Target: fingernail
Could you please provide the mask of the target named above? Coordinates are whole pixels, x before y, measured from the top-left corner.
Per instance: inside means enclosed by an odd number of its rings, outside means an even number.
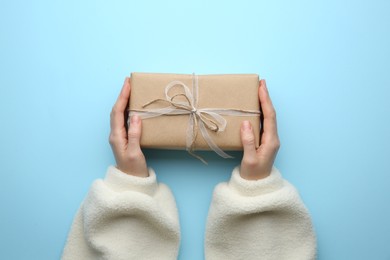
[[[138,124],[140,120],[139,116],[137,115],[133,115],[131,118],[131,123],[136,124]]]
[[[246,131],[251,130],[251,126],[250,122],[245,120],[242,125],[244,131],[245,130]]]
[[[262,79],[262,86],[263,86],[266,91],[267,89],[266,83],[265,79]]]

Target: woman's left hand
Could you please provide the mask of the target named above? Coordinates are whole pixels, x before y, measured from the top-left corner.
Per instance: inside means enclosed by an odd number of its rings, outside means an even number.
[[[118,169],[127,174],[142,177],[148,177],[149,175],[145,158],[140,146],[141,129],[142,125],[141,119],[137,116],[132,116],[128,131],[126,131],[125,123],[125,112],[129,99],[131,90],[130,83],[130,79],[126,78],[119,96],[112,110],[110,117],[111,130],[109,138],[109,142],[112,148],[114,154]]]

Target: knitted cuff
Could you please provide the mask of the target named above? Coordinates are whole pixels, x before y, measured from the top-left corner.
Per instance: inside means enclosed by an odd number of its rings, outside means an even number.
[[[255,180],[249,180],[243,179],[240,175],[240,169],[241,168],[237,167],[233,170],[231,178],[228,185],[231,188],[241,195],[244,196],[257,196],[273,192],[282,188],[284,184],[284,181],[279,171],[274,167],[272,169],[271,174],[267,177],[263,179]]]
[[[153,169],[149,168],[149,177],[139,177],[126,174],[121,171],[113,166],[109,166],[105,177],[104,181],[110,188],[116,192],[136,191],[147,194],[151,196],[153,195],[158,187],[156,175]]]

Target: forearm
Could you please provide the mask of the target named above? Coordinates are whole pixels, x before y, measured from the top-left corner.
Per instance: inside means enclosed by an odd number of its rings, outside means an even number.
[[[309,214],[295,188],[281,177],[280,173],[274,167],[270,176],[264,179],[256,181],[245,180],[240,177],[238,168],[236,168],[229,183],[222,183],[216,187],[209,213],[206,235],[205,248],[206,259],[314,259],[316,250],[315,236]]]
[[[175,201],[168,187],[157,183],[154,172],[150,170],[150,176],[146,178],[125,175],[115,168],[110,167],[104,180],[96,180],[79,210],[73,223],[63,255],[63,259],[98,259],[102,257],[106,259],[176,259],[178,251],[180,238],[178,216]]]

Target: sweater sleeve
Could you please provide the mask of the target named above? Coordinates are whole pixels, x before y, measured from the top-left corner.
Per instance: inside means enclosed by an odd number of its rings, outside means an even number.
[[[104,180],[96,180],[92,185],[89,192],[78,211],[72,225],[62,256],[63,260],[70,259],[74,260],[101,259],[176,259],[178,254],[180,237],[178,214],[174,198],[170,190],[166,185],[157,183],[154,171],[149,168],[149,177],[144,178],[126,175],[111,165],[108,169]]]
[[[271,174],[267,178],[255,181],[246,180],[240,177],[238,166],[233,172],[229,182],[220,184],[215,188],[207,222],[205,245],[205,255],[207,260],[252,259],[297,259],[302,260],[316,258],[316,240],[310,216],[297,191],[292,185],[282,178],[278,170],[273,168]]]

